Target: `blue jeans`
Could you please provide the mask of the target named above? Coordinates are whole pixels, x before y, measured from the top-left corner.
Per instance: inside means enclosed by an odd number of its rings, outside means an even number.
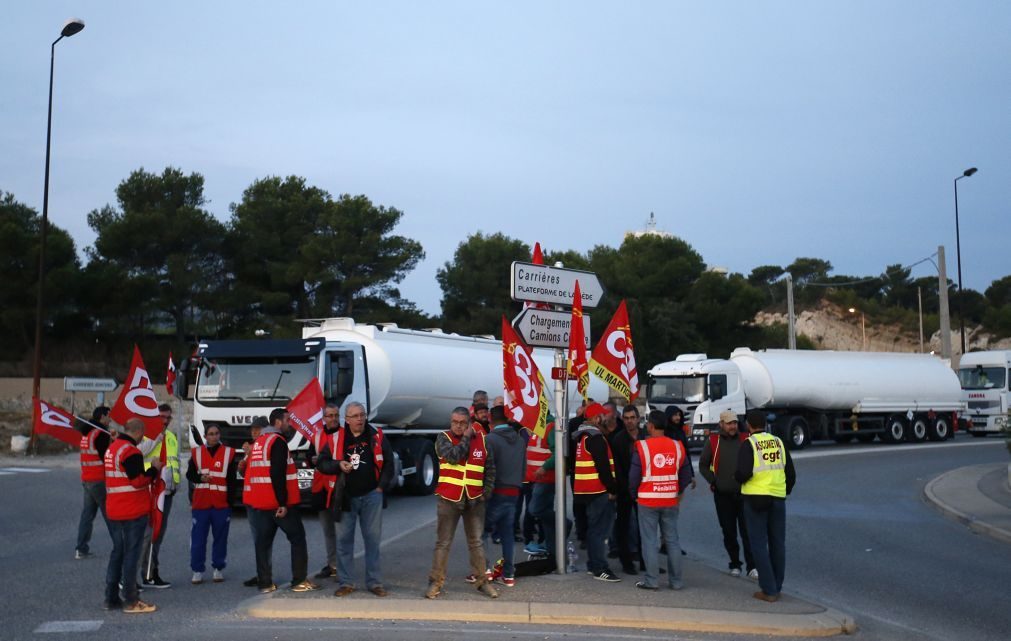
[[[607,545],[605,541],[612,529],[615,518],[615,508],[614,501],[610,500],[607,492],[596,495],[586,503],[587,525],[587,568],[592,574],[597,575],[605,571],[611,573],[607,560]]]
[[[493,494],[486,505],[485,522],[485,528],[482,537],[487,562],[491,563],[494,556],[490,550],[490,539],[492,535],[500,537],[502,547],[503,573],[505,577],[515,577],[513,524],[519,497]]]
[[[212,568],[222,570],[226,567],[227,553],[227,543],[230,525],[231,508],[226,508],[192,509],[192,520],[190,550],[190,567],[193,572],[204,572],[206,568],[206,546],[209,533],[213,533],[212,560]]]
[[[677,525],[679,510],[677,506],[662,508],[654,508],[639,504],[637,507],[639,532],[641,543],[641,552],[645,565],[645,586],[658,588],[660,542],[657,535],[660,533],[667,548],[667,561],[668,583],[671,588],[680,590],[683,586],[682,577],[682,560]]]
[[[149,519],[148,514],[132,520],[112,520],[108,521],[113,547],[107,568],[105,598],[108,603],[120,603],[119,584],[123,583],[123,600],[128,606],[136,603],[138,599],[137,579],[139,562],[144,535]]]
[[[382,513],[383,497],[382,492],[376,490],[359,497],[349,497],[350,510],[342,514],[342,518],[337,524],[338,553],[337,558],[337,578],[341,586],[353,586],[353,560],[356,522],[360,522],[365,552],[366,586],[370,589],[382,585],[380,566],[380,545],[382,533]]]
[[[106,494],[104,481],[92,481],[90,482],[82,482],[83,490],[83,505],[80,517],[77,541],[76,551],[85,554],[90,551],[89,543],[93,532],[93,521],[100,510],[108,528],[109,522],[105,509]]]
[[[544,543],[549,555],[554,556],[555,552],[555,538],[556,534],[555,521],[555,488],[554,483],[534,483],[528,510],[531,516],[539,521],[543,531]],[[571,529],[571,521],[566,519],[566,539]]]
[[[780,593],[785,575],[785,499],[768,497],[759,497],[769,501],[768,509],[762,509],[746,495],[743,499],[743,511],[755,566],[759,574],[759,585],[765,594],[774,596]]]

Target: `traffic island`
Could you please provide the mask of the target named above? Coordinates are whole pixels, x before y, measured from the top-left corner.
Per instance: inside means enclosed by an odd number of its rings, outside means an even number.
[[[948,471],[930,480],[925,486],[923,492],[926,501],[945,516],[965,525],[972,531],[1006,543],[1011,543],[1011,492],[1004,477],[1007,472],[1007,463],[994,463],[968,466]]]

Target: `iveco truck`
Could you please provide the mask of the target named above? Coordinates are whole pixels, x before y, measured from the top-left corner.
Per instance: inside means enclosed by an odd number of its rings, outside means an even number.
[[[960,360],[958,374],[963,392],[963,398],[967,404],[967,412],[963,424],[973,436],[980,437],[1000,432],[1009,422],[1009,399],[1011,399],[1011,375],[1011,351],[984,351],[967,353]]]

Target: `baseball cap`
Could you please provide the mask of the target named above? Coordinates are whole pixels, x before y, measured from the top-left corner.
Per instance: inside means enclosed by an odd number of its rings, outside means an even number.
[[[719,418],[720,422],[728,423],[731,422],[738,422],[739,420],[737,415],[733,412],[729,410],[725,410],[720,413]]]
[[[609,412],[604,406],[599,403],[594,402],[587,406],[584,415],[587,418],[591,418],[595,417],[609,414]]]

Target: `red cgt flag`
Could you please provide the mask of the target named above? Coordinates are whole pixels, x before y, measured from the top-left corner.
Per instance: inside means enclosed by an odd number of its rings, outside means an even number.
[[[510,324],[503,315],[502,320],[503,370],[506,407],[512,419],[529,429],[540,438],[544,438],[547,430],[549,405],[546,384],[535,363],[528,347],[524,344]]]
[[[325,403],[321,387],[318,379],[314,378],[289,402],[285,409],[289,414],[289,421],[307,440],[311,440],[316,430],[322,427],[323,410]]]
[[[630,403],[636,399],[639,393],[639,386],[629,320],[625,301],[622,300],[611,321],[592,353],[589,365],[589,371],[612,387]]]
[[[167,393],[171,396],[174,392],[174,386],[176,378],[176,368],[173,359],[172,352],[170,351],[168,358],[166,378],[166,387]]]
[[[164,510],[166,491],[166,484],[160,472],[156,479],[151,485],[151,504],[149,516],[149,520],[152,530],[152,541],[156,541],[160,534],[164,524]],[[160,458],[162,465],[162,470],[168,469],[167,458],[167,447],[160,447]],[[149,569],[144,571],[149,574]]]
[[[111,418],[122,426],[129,418],[136,416],[145,422],[145,437],[154,439],[162,432],[163,424],[158,412],[158,402],[155,395],[150,377],[143,362],[139,348],[135,345],[129,374],[120,395],[110,413]]]
[[[79,447],[81,442],[81,433],[74,429],[76,418],[69,412],[54,405],[49,404],[37,398],[33,398],[35,420],[33,428],[36,434],[45,434],[53,437],[69,445]]]
[[[580,286],[578,280],[575,284],[574,295],[570,325],[570,334],[568,352],[568,370],[569,376],[577,381],[577,390],[582,397],[587,399],[589,380],[589,370],[587,360],[586,340],[584,334],[583,315]]]

